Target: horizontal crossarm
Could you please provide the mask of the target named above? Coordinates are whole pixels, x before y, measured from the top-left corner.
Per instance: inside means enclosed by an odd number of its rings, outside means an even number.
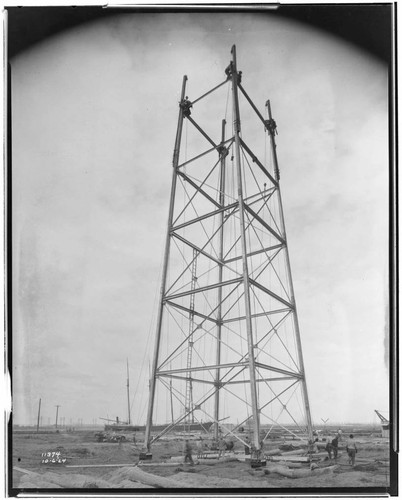
[[[179,376],[170,374],[168,375],[163,375],[159,374],[162,378],[162,376],[169,379],[185,380],[189,380],[189,377],[185,376]],[[191,376],[191,381],[194,382],[205,383],[213,385],[215,384],[214,381],[205,380],[203,379],[199,379],[192,377]]]
[[[275,250],[283,247],[283,243],[275,245],[269,247],[263,248],[259,250],[251,252],[247,254],[247,257],[249,257],[260,254],[261,253],[265,253],[269,251]],[[242,259],[243,258],[242,254],[241,256],[239,256],[224,260],[225,264],[231,263],[231,262]]]
[[[186,296],[197,293],[205,292],[205,291],[233,284],[239,283],[243,281],[242,277],[238,278],[237,278],[230,280],[221,282],[194,289],[195,290],[190,290],[176,294],[170,295],[172,296],[165,297],[165,300],[173,300],[177,298]]]
[[[290,308],[286,308],[284,309],[280,309],[259,313],[253,314],[249,316],[253,319],[260,317],[265,317],[269,315],[283,313],[287,312],[292,309]],[[237,321],[241,321],[246,319],[246,316],[239,316],[241,317],[237,317],[223,320],[222,323],[224,324]]]
[[[208,371],[216,369],[222,369],[234,367],[248,366],[248,360],[243,362],[230,363],[215,365],[202,366],[194,367],[190,367],[174,369],[159,371],[157,373],[159,376],[178,373],[185,373],[191,371],[191,372],[198,371]]]
[[[269,382],[280,381],[293,380],[296,378],[292,376],[285,376],[283,377],[276,377],[264,378],[256,379],[256,382]],[[232,381],[228,382],[224,385],[241,384],[249,384],[251,380],[234,380]]]
[[[220,213],[225,211],[232,210],[238,207],[238,202],[234,203],[226,206],[198,217],[190,220],[184,223],[177,225],[172,228],[172,231],[176,231],[183,228],[188,226],[219,214]],[[231,215],[233,214],[228,214],[227,217]]]

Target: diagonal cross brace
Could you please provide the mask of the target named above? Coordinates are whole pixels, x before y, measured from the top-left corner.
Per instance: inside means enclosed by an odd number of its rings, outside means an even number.
[[[285,246],[286,242],[284,238],[268,225],[266,221],[265,221],[253,210],[246,204],[244,204],[244,207],[251,216],[255,219],[273,235],[279,241]]]
[[[187,182],[195,189],[213,204],[220,209],[221,208],[222,208],[220,204],[209,195],[198,185],[182,171],[178,170],[177,173]]]
[[[189,116],[186,116],[186,117],[194,126],[211,144],[214,148],[216,148],[218,147],[213,141],[199,125]]]
[[[240,142],[242,146],[247,152],[252,159],[252,161],[256,163],[269,179],[275,186],[278,186],[278,182],[275,180],[264,166],[258,159],[251,150],[240,137]]]
[[[294,310],[294,305],[292,305],[292,304],[273,292],[256,281],[250,278],[250,284],[251,284],[258,288],[269,295],[273,298],[287,306],[290,309]]]
[[[194,250],[208,258],[217,264],[220,265],[223,263],[218,259],[214,257],[207,252],[192,243],[183,237],[178,234],[173,232],[172,235],[173,236],[177,239],[181,241],[185,244],[189,246]]]

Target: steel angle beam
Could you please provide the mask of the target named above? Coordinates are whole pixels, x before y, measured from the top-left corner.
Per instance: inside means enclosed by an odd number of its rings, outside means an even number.
[[[249,103],[255,112],[258,117],[262,122],[264,126],[265,129],[265,125],[266,126],[264,117],[263,117],[253,102],[244,89],[240,83],[239,82],[238,86],[241,91],[246,98]]]
[[[262,219],[259,215],[246,204],[244,204],[244,207],[247,212],[264,227],[279,241],[284,245],[286,243],[283,237],[276,232],[275,230],[271,228],[267,222]]]
[[[181,368],[165,370],[157,372],[159,376],[164,375],[179,373],[185,373],[191,371],[191,372],[200,371],[207,371],[217,369],[217,368],[222,369],[237,367],[247,366],[249,362],[245,362],[227,363],[216,365],[200,366],[188,368]]]
[[[165,297],[165,301],[170,300],[176,299],[177,298],[182,297],[195,293],[201,293],[209,290],[218,288],[242,282],[242,278],[237,278],[230,280],[221,282],[206,286],[198,288],[194,290],[191,290],[175,294]]]
[[[262,291],[271,296],[271,297],[287,306],[290,309],[294,309],[294,308],[293,304],[292,304],[281,297],[275,293],[265,287],[256,281],[257,280],[250,279],[250,284],[258,288]]]
[[[176,233],[173,232],[172,235],[173,236],[190,247],[195,250],[200,254],[201,254],[211,260],[220,265],[224,264],[216,258],[211,255],[188,240],[181,236]]]
[[[232,138],[229,138],[217,145],[185,161],[177,166],[177,168],[181,168],[188,165],[189,164],[214,151],[218,150],[219,146],[226,145],[226,144],[234,141],[234,137],[230,137]],[[231,145],[227,146],[230,147],[230,146]]]
[[[171,301],[172,300],[166,300],[166,303],[174,308],[190,313],[190,312],[199,317],[207,321],[210,321],[216,324],[218,323],[218,320],[210,316],[201,313],[186,307]],[[213,310],[211,314],[214,312]]]
[[[276,377],[266,378],[256,379],[256,383],[262,382],[266,382],[283,381],[293,380],[296,378],[294,377],[286,376],[284,377]],[[244,384],[242,383],[249,384],[251,380],[241,380],[239,381],[233,380],[224,385],[240,384]]]
[[[215,149],[219,146],[208,136],[208,135],[190,116],[186,116],[186,117],[193,125],[204,137]]]
[[[184,179],[184,181],[188,183],[201,194],[209,201],[217,207],[222,208],[220,204],[207,193],[195,182],[183,172],[182,171],[178,171],[178,175]]]
[[[228,80],[226,80],[224,81],[213,88],[202,95],[196,99],[192,101],[192,105],[196,104],[198,102],[202,99],[209,95],[216,90],[227,83],[228,83]]]
[[[275,186],[278,186],[278,183],[272,176],[265,167],[251,150],[246,144],[243,139],[240,139],[240,143],[243,149],[247,152],[254,163],[256,163],[259,167],[269,179]]]
[[[190,220],[184,223],[182,223],[173,227],[171,231],[173,232],[183,228],[199,222],[208,218],[213,217],[227,211],[234,209],[238,207],[238,203],[237,201],[229,205],[222,207],[218,210],[213,211],[198,217]],[[227,217],[231,215],[230,213]]]
[[[189,377],[184,377],[171,374],[158,373],[157,371],[157,376],[162,378],[162,377],[171,379],[175,379],[183,381],[185,381],[189,380]],[[191,381],[194,382],[204,383],[214,385],[214,381],[199,379],[191,377]]]
[[[265,317],[270,315],[283,313],[288,312],[292,310],[291,308],[286,308],[284,309],[279,309],[260,313],[252,314],[251,317],[252,319],[261,317]],[[238,321],[242,321],[246,319],[246,316],[240,316],[242,317],[238,317],[225,319],[221,322],[224,324]]]
[[[285,375],[294,379],[302,379],[303,375],[299,373],[293,372],[286,370],[261,363],[257,361],[255,363],[256,367],[262,368],[271,371]]]
[[[260,249],[252,252],[247,253],[248,258],[259,254],[268,252],[274,250],[279,249],[284,247],[284,242],[279,244],[263,248]],[[243,256],[238,256],[229,259],[225,259],[224,263],[227,264],[241,259],[242,257]]]

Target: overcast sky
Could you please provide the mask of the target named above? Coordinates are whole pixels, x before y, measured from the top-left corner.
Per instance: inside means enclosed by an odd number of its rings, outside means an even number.
[[[335,38],[305,26],[263,14],[243,14],[126,14],[90,23],[51,38],[22,53],[12,61],[13,218],[13,357],[14,417],[16,423],[34,423],[40,397],[43,417],[54,419],[56,403],[67,422],[81,418],[88,423],[99,417],[126,417],[125,366],[127,356],[130,363],[134,422],[144,423],[147,394],[148,360],[152,351],[156,309],[168,209],[172,157],[182,76],[189,75],[187,93],[191,100],[222,81],[235,42],[244,87],[261,110],[269,97],[279,132],[277,143],[285,217],[313,421],[328,418],[334,422],[375,422],[374,409],[388,409],[387,322],[388,135],[387,68],[380,61]]]

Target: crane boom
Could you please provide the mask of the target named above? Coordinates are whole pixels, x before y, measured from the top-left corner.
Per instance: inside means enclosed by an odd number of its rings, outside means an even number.
[[[384,417],[378,410],[374,410],[376,414],[377,414],[380,419],[382,423],[384,423],[388,424],[389,422],[389,420]]]

